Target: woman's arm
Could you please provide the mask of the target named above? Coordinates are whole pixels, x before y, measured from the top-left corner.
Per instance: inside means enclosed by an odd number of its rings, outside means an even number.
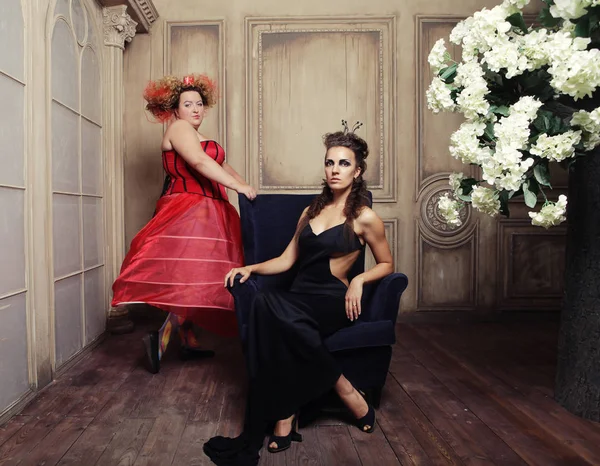
[[[252,273],[263,275],[274,275],[288,271],[294,264],[298,257],[298,241],[299,229],[298,227],[292,239],[282,254],[275,258],[260,263],[232,269],[225,277],[225,286],[227,286],[229,280],[229,286],[233,286],[234,280],[237,275],[243,275],[239,282],[244,283]],[[304,221],[308,207],[303,212],[298,222],[298,226]]]
[[[376,265],[370,269],[354,277],[348,288],[345,299],[346,301],[346,312],[349,319],[354,320],[361,314],[361,302],[363,287],[364,284],[380,280],[394,271],[393,260],[389,245],[385,236],[385,230],[383,222],[377,214],[371,208],[365,208],[361,213],[357,219],[360,234],[369,246],[376,261]]]
[[[245,182],[237,180],[202,150],[197,134],[193,127],[187,122],[183,120],[178,120],[169,125],[167,137],[172,146],[184,159],[189,165],[201,174],[209,179],[238,192],[242,191],[246,184]]]
[[[245,183],[245,181],[235,170],[235,169],[225,162],[222,164],[222,168],[230,175],[239,182],[241,183]]]
[[[359,279],[363,284],[380,280],[394,271],[394,267],[393,260],[389,245],[385,236],[385,229],[383,221],[380,218],[371,208],[365,208],[358,219],[360,227],[362,231],[362,236],[370,248],[376,261],[376,265],[372,268],[356,276],[354,280]]]

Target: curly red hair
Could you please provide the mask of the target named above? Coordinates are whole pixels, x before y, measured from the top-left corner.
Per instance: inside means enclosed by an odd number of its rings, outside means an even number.
[[[166,76],[158,80],[149,82],[144,91],[143,96],[147,102],[146,109],[158,120],[162,122],[169,120],[173,115],[179,104],[179,98],[182,92],[191,91],[197,91],[200,95],[205,106],[209,108],[215,105],[218,95],[216,83],[207,76],[203,74],[191,74],[181,78],[174,76]]]

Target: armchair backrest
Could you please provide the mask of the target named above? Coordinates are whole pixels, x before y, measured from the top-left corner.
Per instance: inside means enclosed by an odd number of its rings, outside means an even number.
[[[316,195],[298,194],[260,194],[251,202],[243,195],[239,195],[239,202],[244,253],[246,265],[262,262],[278,256],[284,251],[294,235],[298,221],[303,211]],[[288,272],[274,276],[256,276],[261,287],[286,288],[290,286],[296,272],[294,267]],[[349,279],[364,271],[365,254],[363,250],[349,273]],[[372,202],[372,197],[369,191],[370,204]]]

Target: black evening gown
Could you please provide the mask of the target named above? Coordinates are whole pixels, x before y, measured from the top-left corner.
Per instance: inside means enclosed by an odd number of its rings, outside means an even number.
[[[323,339],[338,330],[352,324],[346,315],[345,306],[346,284],[331,273],[330,258],[352,253],[365,247],[348,224],[339,224],[316,235],[308,223],[302,230],[299,236],[298,272],[289,291],[273,291],[258,293],[253,301],[248,319],[246,359],[249,375],[248,394],[244,432],[241,436],[235,439],[216,437],[205,444],[205,452],[216,465],[256,465],[268,423],[289,417],[306,404],[330,390],[341,375],[341,371],[333,357],[324,346]]]

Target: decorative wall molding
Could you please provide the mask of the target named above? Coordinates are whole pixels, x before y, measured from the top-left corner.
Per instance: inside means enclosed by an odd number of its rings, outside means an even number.
[[[137,22],[133,21],[131,17],[126,12],[127,8],[125,5],[103,8],[103,17],[104,45],[116,47],[124,50],[125,42],[131,42],[136,33],[136,28]]]
[[[532,225],[529,219],[503,219],[497,223],[498,238],[497,261],[497,306],[499,310],[544,310],[560,309],[563,293],[564,249],[566,241],[566,225],[556,226],[547,230]]]
[[[148,33],[152,25],[159,17],[157,9],[151,0],[97,0],[104,8],[110,8],[118,6],[122,6],[126,7],[127,13],[135,23],[136,29],[138,33]]]
[[[265,100],[264,90],[265,86],[265,44],[268,38],[270,43],[294,45],[299,38],[303,42],[318,40],[328,33],[336,34],[343,38],[345,34],[374,34],[377,38],[377,87],[376,92],[377,122],[369,122],[377,126],[378,150],[371,152],[370,164],[373,164],[372,157],[377,156],[378,167],[376,181],[368,183],[376,202],[396,202],[396,180],[395,171],[396,163],[394,137],[395,106],[393,102],[396,78],[393,63],[395,56],[395,17],[337,17],[333,16],[325,18],[308,18],[302,17],[280,18],[246,18],[247,46],[247,60],[246,64],[247,78],[247,140],[246,165],[250,171],[249,178],[263,190],[292,191],[304,190],[315,191],[321,189],[321,184],[316,182],[302,183],[274,183],[266,174],[268,162],[265,156],[265,142],[264,132],[267,125],[273,126],[276,122],[266,121],[264,112]],[[271,160],[271,164],[278,164],[278,160]]]
[[[453,311],[476,311],[478,304],[478,277],[477,273],[478,255],[478,236],[479,230],[477,222],[467,229],[467,235],[459,240],[452,243],[439,244],[424,231],[421,224],[418,220],[416,225],[417,239],[417,281],[416,285],[417,293],[417,310],[422,311],[436,310]],[[451,291],[457,295],[462,294],[466,299],[455,298],[454,302],[448,293],[444,293],[444,299],[437,302],[435,296],[441,290]],[[437,256],[435,268],[433,262],[426,264],[426,254],[433,254],[434,250]],[[462,252],[463,257],[462,263],[456,254]],[[447,277],[439,274],[444,272],[451,274]],[[446,258],[449,263],[442,263]],[[465,275],[460,275],[462,269]]]

